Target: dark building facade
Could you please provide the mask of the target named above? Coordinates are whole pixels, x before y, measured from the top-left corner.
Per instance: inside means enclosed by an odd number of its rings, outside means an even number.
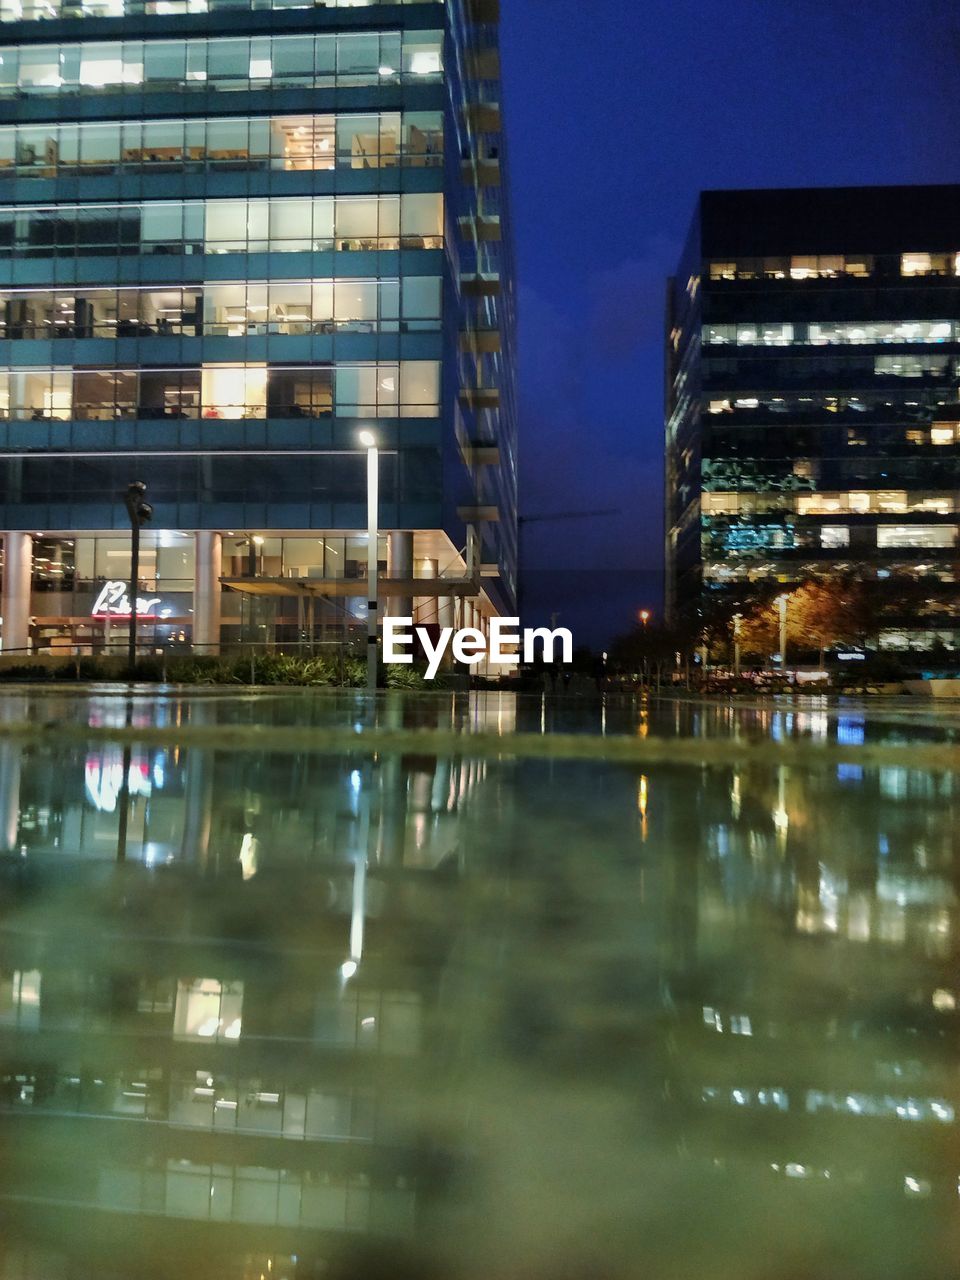
[[[666,460],[668,609],[675,615],[698,608],[712,594],[766,581],[792,585],[806,578],[842,574],[912,587],[916,606],[899,618],[890,613],[876,637],[881,648],[923,650],[960,644],[960,616],[956,604],[960,415],[960,186],[703,192],[668,302]]]
[[[289,638],[365,620],[366,460],[359,432],[372,430],[380,450],[381,568],[392,583],[393,612],[414,612],[419,622],[475,623],[514,608],[516,565],[516,465],[512,274],[501,120],[496,0],[338,0],[293,4],[275,0],[109,0],[101,4],[3,2],[0,47],[0,527],[4,532],[3,649],[101,652],[124,602],[118,587],[130,558],[122,494],[130,480],[145,480],[156,517],[145,538],[140,585],[145,642],[187,641],[215,651],[223,640]]]

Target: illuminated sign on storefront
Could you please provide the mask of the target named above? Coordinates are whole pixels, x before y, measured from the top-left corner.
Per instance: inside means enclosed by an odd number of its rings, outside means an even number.
[[[121,580],[110,580],[105,582],[96,599],[91,611],[91,617],[113,616],[129,618],[132,612],[131,602],[128,592],[128,584]],[[139,617],[169,616],[171,610],[156,611],[156,607],[162,602],[160,597],[137,597],[137,612]]]

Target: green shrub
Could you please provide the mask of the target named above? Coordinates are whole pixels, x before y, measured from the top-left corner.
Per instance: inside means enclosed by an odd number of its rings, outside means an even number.
[[[404,689],[422,689],[428,686],[424,674],[412,665],[392,665],[386,666],[386,675],[385,682],[387,688]]]

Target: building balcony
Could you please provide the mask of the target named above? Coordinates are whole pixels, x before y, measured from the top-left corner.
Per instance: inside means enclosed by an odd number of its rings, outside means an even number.
[[[500,392],[498,387],[465,387],[460,390],[460,400],[466,406],[475,409],[500,409]]]
[[[469,467],[488,466],[498,466],[500,462],[500,448],[495,443],[478,441],[474,442],[461,442],[461,452],[465,462]]]
[[[461,234],[465,240],[481,242],[499,242],[501,238],[501,224],[499,215],[484,215],[479,213],[474,216],[460,217],[458,221]]]
[[[480,133],[499,133],[501,129],[501,112],[499,102],[493,101],[472,102],[465,106],[464,111],[465,118],[475,132]]]
[[[462,351],[483,354],[493,354],[501,352],[501,337],[499,327],[464,328],[460,334],[460,346]]]
[[[478,188],[497,186],[501,185],[501,170],[499,158],[471,158],[461,161],[461,173],[462,179],[465,183],[474,185]]]
[[[457,506],[457,517],[466,523],[493,522],[498,522],[500,518],[499,509],[495,504],[482,504],[480,505],[473,505]]]
[[[500,15],[500,7],[499,0],[467,0],[467,13],[470,21],[474,23],[498,23]]]
[[[472,79],[490,81],[500,80],[500,62],[499,51],[496,45],[470,50],[466,56],[466,67],[467,75]]]
[[[501,288],[500,273],[466,273],[461,276],[461,285],[464,295],[472,297],[494,297],[499,296]]]

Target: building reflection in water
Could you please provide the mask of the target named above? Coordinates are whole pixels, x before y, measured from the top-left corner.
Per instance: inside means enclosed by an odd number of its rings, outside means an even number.
[[[174,738],[162,747],[107,744],[39,748],[0,738],[0,1240],[1,1280],[78,1280],[129,1275],[304,1278],[398,1274],[404,1255],[443,1274],[548,1277],[563,1260],[585,1275],[788,1275],[935,1276],[949,1246],[958,1186],[956,781],[951,773],[833,762],[809,769],[757,755],[734,766],[621,765],[536,759],[515,763],[410,753],[340,757],[183,747]],[[874,720],[813,702],[787,711],[492,696],[384,698],[375,709],[359,694],[326,704],[327,722],[460,730],[687,734],[758,742],[805,741],[846,745],[944,738],[935,723]],[[246,723],[249,701],[202,697],[131,705],[133,725]],[[73,701],[62,714],[122,726],[123,699]],[[50,701],[0,700],[4,719],[50,718]],[[276,700],[275,723],[313,723],[314,701]],[[126,861],[115,861],[125,791]],[[392,1261],[380,1272],[368,1251],[377,1241]]]

